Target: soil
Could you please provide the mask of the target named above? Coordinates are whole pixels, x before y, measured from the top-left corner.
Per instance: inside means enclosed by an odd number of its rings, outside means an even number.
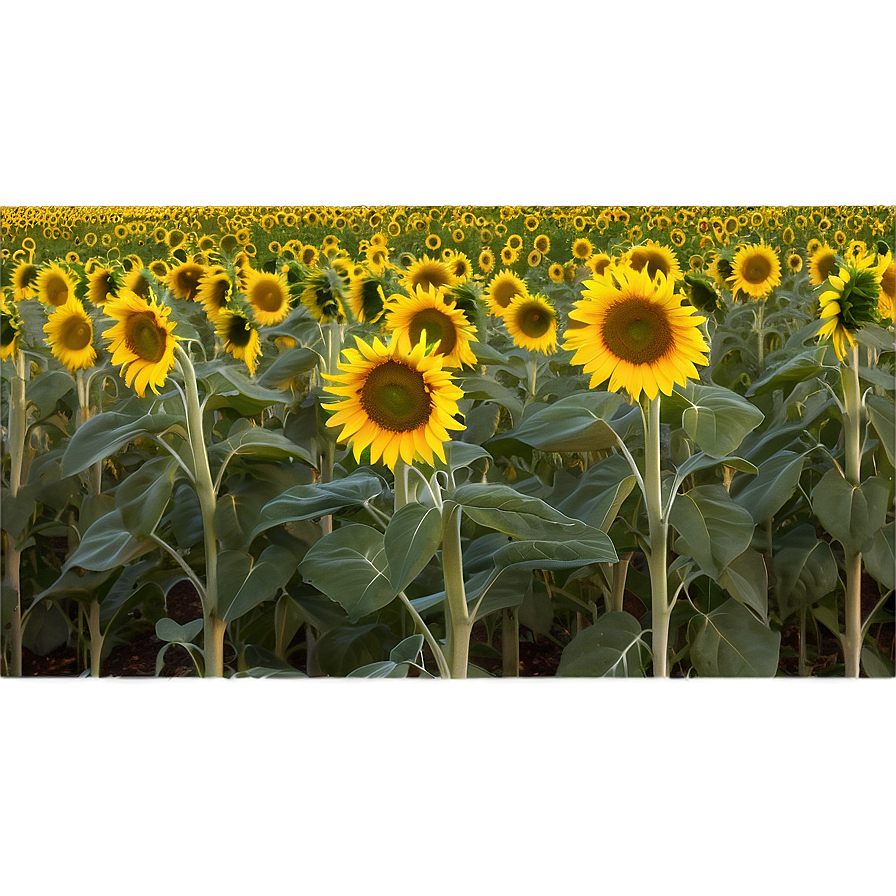
[[[133,636],[130,643],[116,646],[103,661],[102,676],[154,676],[158,653],[164,645],[147,621],[147,628]],[[548,636],[540,635],[521,625],[520,660],[520,677],[550,677],[556,674],[564,646],[574,634],[555,624]],[[817,627],[821,639],[816,638],[815,627],[810,623],[807,627],[807,660],[811,676],[839,675],[844,660],[837,639],[822,626]],[[23,649],[23,676],[76,676],[82,673],[73,647],[63,646],[44,656],[37,656],[27,649]],[[502,668],[500,624],[493,633],[490,651],[485,625],[479,624],[473,628],[471,643],[471,662],[493,676],[500,677]],[[200,618],[202,613],[198,595],[190,582],[181,582],[173,587],[166,598],[169,617],[181,624]],[[795,623],[782,632],[780,673],[786,676],[799,676],[799,626]],[[166,652],[160,677],[179,677],[196,675],[192,661],[184,649],[173,647]],[[896,649],[896,627],[891,621],[872,626],[871,634],[883,654],[893,660]],[[862,616],[871,612],[880,597],[877,583],[865,574],[862,585]],[[637,596],[627,591],[624,596],[624,609],[639,619],[647,609]],[[435,668],[435,663],[427,647],[423,647],[427,668]],[[130,614],[139,622],[139,609]],[[234,659],[225,653],[225,663]]]

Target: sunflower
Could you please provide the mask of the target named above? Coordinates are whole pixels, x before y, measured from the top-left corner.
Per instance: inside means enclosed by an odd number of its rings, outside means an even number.
[[[426,248],[435,251],[439,249],[441,245],[441,238],[436,234],[429,234],[426,238],[425,242]]]
[[[587,238],[578,238],[572,242],[571,250],[573,257],[579,260],[584,261],[590,258],[594,251],[592,243]]]
[[[359,322],[373,323],[379,320],[384,312],[385,294],[386,283],[380,272],[374,272],[362,267],[360,273],[352,277],[349,295],[349,301],[353,314]]]
[[[283,274],[264,273],[247,266],[242,269],[245,295],[252,306],[256,322],[265,326],[274,326],[283,321],[290,312],[290,298],[288,284]]]
[[[322,323],[331,322],[344,323],[346,319],[344,308],[342,302],[343,280],[337,271],[331,268],[314,268],[308,272],[302,284],[302,303],[308,310],[314,319]]]
[[[486,296],[490,314],[500,316],[509,305],[514,296],[521,296],[529,294],[524,281],[510,270],[503,270],[490,281]]]
[[[141,270],[135,269],[125,276],[124,287],[128,290],[145,299],[149,298],[151,291],[151,284]]]
[[[224,268],[220,266],[216,266],[207,270],[200,282],[196,297],[196,301],[201,303],[209,320],[214,321],[219,313],[224,309],[232,293],[232,283]]]
[[[476,359],[469,345],[469,341],[477,341],[474,328],[454,302],[448,302],[443,289],[417,287],[416,292],[409,297],[397,294],[389,297],[385,322],[387,330],[391,332],[393,340],[397,340],[400,350],[408,353],[422,338],[426,345],[436,343],[434,352],[442,357],[442,367],[475,366]]]
[[[837,268],[837,260],[835,250],[826,244],[822,243],[811,253],[809,260],[809,283],[816,286],[823,284]]]
[[[880,322],[879,302],[882,289],[882,278],[888,265],[888,259],[869,254],[863,257],[840,265],[836,274],[831,274],[824,285],[828,287],[819,297],[819,317],[826,322],[818,332],[819,341],[831,336],[838,359],[842,361],[845,357],[847,349],[857,345],[853,334],[867,324]]]
[[[36,282],[38,275],[38,268],[28,260],[22,260],[13,271],[12,280],[13,294],[14,298],[20,300],[32,298],[35,294],[36,288]]]
[[[114,297],[120,287],[114,272],[108,267],[96,267],[87,276],[88,288],[87,297],[94,306],[102,306],[110,297]]]
[[[515,249],[509,245],[505,245],[500,252],[500,257],[503,264],[508,265],[515,264],[519,257],[519,250]]]
[[[478,261],[479,268],[482,272],[488,274],[494,269],[495,261],[494,253],[489,249],[485,249],[479,254]]]
[[[720,296],[716,287],[710,278],[704,275],[699,275],[695,273],[687,273],[684,277],[684,289],[689,303],[706,315],[716,311],[720,305]]]
[[[58,307],[50,316],[43,329],[47,336],[46,342],[55,357],[73,374],[78,370],[92,367],[96,360],[97,355],[92,343],[94,334],[92,321],[87,314],[81,301],[72,296],[64,305]]]
[[[187,261],[171,269],[165,280],[168,287],[176,299],[196,300],[200,282],[205,272],[205,268],[201,265]]]
[[[413,294],[417,286],[430,287],[451,287],[457,282],[455,277],[444,262],[439,260],[425,257],[411,262],[401,284],[409,294]]]
[[[541,252],[543,256],[548,253],[550,249],[551,243],[549,236],[545,234],[539,234],[534,241],[534,248]]]
[[[248,368],[250,375],[254,375],[261,352],[261,347],[257,329],[245,314],[240,311],[224,309],[217,313],[214,320],[216,335],[222,339],[225,350],[236,358],[244,361]]]
[[[463,253],[457,252],[447,263],[448,267],[455,279],[455,285],[468,279],[472,274],[472,265],[469,258]]]
[[[591,271],[593,275],[598,276],[602,275],[606,270],[608,266],[612,263],[612,259],[608,254],[601,252],[591,256],[585,264]]]
[[[729,279],[733,293],[740,291],[755,299],[762,299],[769,295],[774,287],[780,284],[781,265],[776,251],[762,242],[741,246],[737,251],[732,262],[732,273]]]
[[[702,270],[705,266],[705,260],[703,256],[698,254],[690,256],[689,263],[690,271],[697,272]]]
[[[681,304],[681,296],[674,293],[675,282],[661,273],[651,276],[646,266],[640,271],[623,268],[586,282],[583,297],[568,316],[584,325],[566,332],[565,347],[576,351],[571,363],[584,365],[584,372],[592,374],[590,386],[595,387],[608,379],[610,391],[626,390],[636,401],[642,392],[652,400],[660,390],[668,396],[676,383],[682,385],[690,378],[699,377],[695,365],[704,365],[709,350],[699,326],[706,319],[695,315],[693,307]]]
[[[536,249],[532,249],[527,256],[527,263],[529,267],[534,268],[539,266],[542,260],[542,254]]]
[[[336,412],[327,422],[328,426],[343,428],[337,439],[352,441],[355,459],[359,462],[365,448],[370,447],[372,464],[381,458],[393,471],[399,457],[409,464],[417,457],[433,466],[433,454],[445,462],[444,443],[450,439],[448,430],[463,430],[465,426],[454,419],[464,392],[453,383],[450,372],[443,369],[442,357],[426,350],[422,338],[409,354],[401,351],[395,339],[387,346],[375,337],[371,346],[356,336],[357,348],[342,351],[346,360],[339,362],[340,375],[324,375],[338,385],[329,386],[328,391],[343,400],[322,407]]]
[[[18,311],[14,303],[2,298],[0,302],[0,359],[7,360],[11,358],[17,350],[22,324]]]
[[[503,316],[504,323],[516,346],[528,350],[549,354],[556,351],[557,339],[557,313],[550,301],[543,295],[519,296],[512,299]]]
[[[59,307],[65,304],[70,298],[74,297],[76,284],[73,278],[55,262],[40,271],[36,279],[35,284],[39,300],[44,304]]]
[[[110,341],[109,350],[112,354],[112,364],[121,365],[128,386],[133,382],[136,392],[143,398],[147,384],[159,395],[158,387],[162,386],[174,364],[174,354],[175,342],[180,338],[172,333],[178,324],[167,320],[171,309],[159,304],[152,292],[146,299],[124,288],[117,297],[106,302],[104,313],[118,321],[114,326],[104,331],[103,336]]]
[[[646,270],[650,276],[654,276],[658,273],[662,273],[667,279],[671,278],[674,282],[683,279],[683,274],[674,251],[669,247],[649,239],[645,244],[631,247],[626,254],[627,264],[635,271]]]
[[[798,252],[791,252],[787,257],[786,261],[787,267],[792,273],[797,273],[801,271],[803,266],[803,260],[801,256]]]
[[[887,266],[882,265],[881,284],[881,290],[878,309],[881,317],[894,321],[894,306],[896,306],[896,261],[889,251],[882,257]]]
[[[548,273],[549,279],[554,283],[559,283],[563,282],[565,276],[565,272],[562,264],[558,263],[554,263],[549,266]]]

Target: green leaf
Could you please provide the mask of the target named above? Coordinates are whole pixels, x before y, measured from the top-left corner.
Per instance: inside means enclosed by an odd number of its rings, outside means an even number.
[[[235,551],[223,551],[218,558],[218,616],[227,623],[242,616],[266,600],[270,599],[289,581],[297,566],[295,556],[288,549],[275,545],[269,545],[255,563],[250,555]]]
[[[257,381],[264,388],[281,389],[289,386],[297,377],[317,367],[320,361],[320,357],[316,352],[301,346],[297,346],[281,354]]]
[[[781,451],[759,465],[757,477],[750,479],[737,478],[732,482],[731,495],[737,503],[748,511],[757,525],[770,520],[790,499],[798,485],[805,460],[805,455],[787,451]]]
[[[379,622],[361,625],[344,625],[330,629],[323,634],[318,643],[318,656],[321,668],[325,675],[343,677],[349,675],[352,671],[365,665],[381,661],[386,650],[395,645],[397,640],[388,627]]]
[[[748,548],[751,542],[755,526],[749,512],[732,501],[722,485],[705,485],[694,488],[677,498],[670,513],[670,523],[680,536],[676,543],[676,552],[692,556],[703,572],[717,580],[728,565]]]
[[[876,395],[869,395],[866,399],[866,407],[871,421],[885,451],[891,465],[896,465],[894,458],[894,442],[896,442],[896,407],[891,399]]]
[[[233,454],[254,459],[269,459],[280,460],[288,458],[299,458],[314,467],[315,463],[308,451],[289,439],[280,432],[257,426],[248,426],[226,440],[215,445],[210,454],[215,457]]]
[[[113,455],[125,445],[139,437],[162,432],[179,423],[184,424],[184,417],[165,413],[151,413],[138,416],[111,411],[107,411],[88,420],[78,429],[68,444],[63,459],[63,467],[66,477],[81,472],[97,462]]]
[[[483,376],[469,375],[460,380],[459,384],[463,389],[466,398],[487,401],[494,401],[507,409],[514,423],[522,413],[523,405],[516,393],[492,379]]]
[[[889,487],[886,480],[876,476],[868,478],[859,486],[853,486],[835,469],[831,469],[822,478],[812,493],[812,508],[822,525],[830,535],[841,543],[846,551],[852,554],[863,552],[870,543],[876,531],[884,526],[889,505]]]
[[[601,616],[596,623],[579,632],[564,649],[557,672],[557,677],[644,677],[644,663],[650,654],[639,621],[626,612],[610,612]]]
[[[581,452],[606,449],[617,445],[617,435],[610,421],[624,400],[618,392],[588,392],[568,397],[530,415],[513,430],[497,437],[502,440],[515,439],[544,452]]]
[[[407,587],[427,565],[439,547],[441,536],[441,514],[440,509],[410,502],[394,514],[385,531],[384,544],[393,592],[396,595]]]
[[[461,468],[470,467],[477,461],[485,458],[491,460],[491,456],[488,451],[477,444],[453,440],[445,444],[447,465],[452,473]]]
[[[721,458],[732,453],[740,444],[746,435],[758,426],[764,420],[764,414],[741,396],[731,390],[715,386],[706,386],[689,383],[685,388],[676,387],[669,399],[664,399],[664,419],[674,418],[677,411],[682,410],[681,423],[688,436],[707,454],[713,457]]]
[[[894,530],[894,523],[892,521],[874,534],[870,547],[863,554],[863,559],[866,569],[870,575],[888,590],[896,589],[896,556],[894,556],[894,538],[896,534]]]
[[[66,369],[52,369],[44,372],[26,384],[26,401],[35,405],[38,409],[39,419],[44,419],[55,410],[58,400],[75,388],[76,384],[74,379]]]
[[[161,640],[166,642],[187,644],[192,642],[203,628],[203,619],[196,619],[182,625],[167,617],[163,617],[156,622],[155,629],[156,636]]]
[[[258,524],[253,533],[253,538],[265,530],[284,523],[320,517],[351,507],[360,506],[382,493],[384,485],[380,477],[368,471],[358,470],[343,479],[325,483],[297,486],[289,489],[266,505],[261,512]]]
[[[775,364],[759,379],[752,384],[745,394],[749,397],[770,393],[789,385],[808,380],[817,375],[823,368],[823,360],[827,347],[819,346],[800,353],[792,357],[783,364]]]
[[[748,609],[732,598],[708,614],[699,614],[693,617],[688,626],[688,639],[693,666],[699,675],[705,677],[773,677],[777,670],[781,635],[760,623]]]
[[[884,658],[870,648],[864,647],[861,652],[861,659],[862,667],[869,678],[893,678],[896,671],[892,662]]]
[[[525,495],[508,486],[489,483],[474,483],[460,486],[452,492],[451,499],[462,506],[465,514],[478,524],[516,538],[554,540],[559,539],[600,540],[601,531],[569,517],[537,498]]]
[[[299,567],[302,577],[344,608],[353,622],[386,606],[394,597],[384,543],[384,536],[372,527],[356,524],[339,527],[311,547]]]
[[[576,569],[595,563],[615,563],[618,559],[612,542],[607,534],[599,533],[602,538],[591,541],[581,541],[571,540],[562,542],[537,540],[515,541],[498,550],[494,556],[495,567],[499,570],[510,568],[529,570],[541,569],[550,570]]]
[[[720,577],[719,584],[741,603],[754,611],[763,623],[768,624],[768,574],[763,556],[755,550],[749,548],[740,555],[731,561]]]
[[[134,538],[124,525],[120,511],[116,510],[102,517],[86,531],[79,545],[68,558],[62,569],[63,574],[74,567],[80,567],[86,570],[99,571],[111,569],[125,564],[156,546],[150,542],[141,542]]]
[[[153,531],[163,515],[171,494],[176,470],[175,461],[172,457],[165,455],[146,462],[119,485],[115,494],[115,506],[120,511],[123,524],[130,533],[137,538],[146,537]]]
[[[364,678],[403,678],[407,677],[409,666],[416,661],[424,640],[422,635],[413,635],[403,640],[391,651],[389,660],[377,662],[363,666],[350,672],[347,677]]]
[[[221,359],[194,364],[197,379],[203,381],[211,394],[206,403],[206,407],[211,410],[229,406],[235,408],[242,416],[251,416],[274,404],[282,404],[285,400],[284,394],[264,387],[250,380],[234,366]]]
[[[607,530],[615,518],[622,504],[638,483],[628,463],[621,455],[614,454],[591,467],[575,484],[572,491],[559,502],[551,501],[558,510],[565,514],[601,530]]]

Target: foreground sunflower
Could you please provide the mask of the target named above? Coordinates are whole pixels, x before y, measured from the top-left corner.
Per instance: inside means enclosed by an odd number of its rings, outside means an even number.
[[[253,308],[255,320],[263,326],[274,326],[282,322],[290,313],[290,295],[287,281],[284,275],[259,272],[247,266],[243,271],[245,294]]]
[[[896,262],[889,250],[883,257],[886,266],[882,265],[881,290],[878,309],[882,317],[892,321],[896,315]]]
[[[223,267],[216,266],[207,270],[200,282],[196,297],[196,301],[201,303],[208,319],[214,321],[218,314],[226,305],[231,294],[232,286],[231,280]]]
[[[314,268],[308,272],[302,283],[301,301],[314,319],[320,323],[345,323],[346,317],[342,299],[342,293],[345,286],[343,279],[335,268]]]
[[[13,272],[12,279],[12,285],[14,298],[19,300],[32,298],[35,294],[38,269],[34,264],[28,261],[22,261],[17,266]]]
[[[683,279],[683,274],[674,251],[669,247],[649,239],[645,244],[631,247],[626,254],[625,258],[629,266],[635,271],[646,271],[651,277],[661,272],[668,280],[677,281]]]
[[[97,355],[92,343],[94,334],[92,321],[87,314],[81,301],[72,296],[69,301],[52,313],[43,328],[47,337],[46,342],[55,357],[73,374],[78,370],[92,367],[96,360]]]
[[[819,297],[819,317],[826,322],[818,332],[819,341],[831,336],[838,359],[843,361],[849,348],[853,348],[857,344],[853,334],[866,325],[880,322],[879,306],[881,291],[881,284],[888,262],[886,257],[881,258],[869,254],[859,259],[839,265],[838,273],[830,275],[825,285],[827,289]]]
[[[103,306],[110,297],[114,297],[119,287],[118,283],[113,271],[109,268],[100,266],[93,269],[87,276],[88,288],[87,297],[92,304],[98,306]]]
[[[809,260],[809,278],[810,284],[817,286],[821,285],[837,270],[838,264],[835,250],[826,244],[820,244],[812,253]]]
[[[151,292],[146,300],[129,290],[122,290],[118,297],[107,302],[103,312],[119,322],[103,332],[103,336],[110,341],[109,350],[112,354],[112,364],[121,365],[128,387],[133,382],[135,390],[143,398],[147,384],[159,395],[158,387],[162,386],[174,364],[174,350],[176,341],[180,338],[172,333],[178,324],[168,321],[170,309],[158,303]]]
[[[349,302],[353,313],[359,322],[378,322],[384,311],[385,293],[386,283],[381,274],[363,267],[360,272],[353,275],[349,293]]]
[[[54,262],[38,273],[35,283],[39,300],[46,305],[57,307],[64,305],[70,298],[74,297],[76,282],[67,272]]]
[[[456,304],[447,300],[443,289],[417,287],[412,296],[390,295],[387,308],[386,327],[398,344],[400,350],[408,353],[422,338],[425,344],[435,344],[435,354],[441,355],[443,367],[475,366],[477,360],[469,345],[470,341],[477,341],[474,328]]]
[[[732,273],[729,279],[732,292],[736,295],[740,291],[755,299],[766,298],[780,282],[781,265],[777,252],[762,242],[758,244],[750,244],[740,247],[735,254],[732,264]]]
[[[550,301],[543,295],[519,296],[512,299],[503,316],[504,323],[516,346],[532,351],[548,354],[555,352],[557,343],[557,313]]]
[[[200,286],[200,282],[206,270],[202,265],[187,261],[171,269],[165,280],[168,287],[176,299],[195,300]]]
[[[0,302],[0,359],[7,360],[13,357],[18,347],[22,323],[15,304],[3,298]]]
[[[357,348],[342,351],[346,360],[338,363],[343,373],[325,377],[340,385],[328,386],[329,391],[343,400],[322,406],[335,412],[326,425],[342,428],[338,440],[352,442],[354,455],[359,462],[365,448],[370,447],[372,464],[380,459],[393,470],[399,458],[410,465],[415,457],[432,466],[434,455],[445,461],[444,443],[450,440],[449,430],[463,430],[465,426],[454,419],[464,392],[453,383],[450,372],[443,369],[441,357],[426,349],[422,340],[408,353],[400,351],[397,339],[385,345],[376,337],[371,346],[356,336]]]
[[[593,374],[590,383],[591,389],[608,379],[611,392],[625,389],[636,401],[643,392],[652,401],[660,390],[669,396],[674,386],[699,377],[695,365],[707,365],[708,347],[700,328],[705,318],[696,315],[693,307],[681,304],[681,296],[674,293],[674,281],[660,273],[653,277],[646,268],[638,271],[620,267],[609,274],[585,282],[583,297],[569,314],[570,319],[582,325],[566,331],[564,345],[575,353],[571,363],[584,365],[584,372]]]
[[[512,299],[518,296],[526,296],[528,292],[525,282],[511,271],[504,269],[490,281],[486,295],[490,315],[501,316],[509,305]]]
[[[222,339],[225,350],[236,358],[244,361],[248,367],[250,375],[254,375],[261,352],[260,342],[257,330],[246,315],[239,311],[225,309],[218,312],[214,320],[216,335]]]

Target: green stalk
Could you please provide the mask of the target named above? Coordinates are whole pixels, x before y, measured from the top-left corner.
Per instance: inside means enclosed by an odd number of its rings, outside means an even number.
[[[844,399],[843,421],[845,449],[845,475],[848,482],[856,488],[861,484],[861,448],[860,444],[862,411],[858,365],[858,351],[856,345],[849,350],[847,359],[841,365],[841,382]],[[859,677],[862,642],[861,589],[862,558],[860,552],[853,553],[845,551],[846,588],[845,605],[845,633],[843,641],[846,677]]]
[[[809,672],[807,658],[806,630],[806,619],[807,611],[805,605],[800,608],[799,627],[799,647],[798,670],[799,676],[804,677],[808,676]]]
[[[20,349],[15,356],[16,377],[12,378],[10,400],[8,442],[11,466],[9,482],[10,496],[13,500],[17,495],[21,485],[27,426],[27,407],[25,398],[26,378],[29,368],[23,353]],[[9,672],[11,677],[22,677],[22,609],[20,576],[21,564],[21,554],[14,539],[8,533],[4,533],[6,560],[6,583],[16,594],[15,605],[8,629],[11,649]]]
[[[535,401],[536,393],[536,385],[538,365],[538,361],[537,357],[533,356],[528,359],[527,364],[529,378],[527,403],[531,400]]]
[[[403,591],[397,595],[406,608],[414,621],[416,633],[422,634],[426,642],[430,647],[437,664],[441,678],[446,679],[451,677],[448,665],[441,647],[416,609]]]
[[[619,557],[618,562],[612,566],[612,589],[610,597],[610,611],[621,612],[623,609],[623,601],[629,565],[633,555],[632,553],[627,553]]]
[[[467,604],[463,575],[460,528],[462,510],[459,505],[451,504],[443,516],[442,559],[446,598],[447,645],[448,651],[450,675],[452,679],[466,679],[469,660],[469,644],[473,624]]]
[[[650,401],[645,437],[645,499],[648,515],[650,548],[647,558],[649,568],[651,587],[652,643],[654,677],[669,677],[668,651],[668,639],[671,608],[668,600],[667,567],[668,528],[662,514],[660,434],[660,395]]]
[[[394,511],[396,512],[409,503],[409,485],[408,481],[409,473],[409,467],[399,456],[394,469]]]
[[[519,677],[520,654],[519,645],[519,607],[505,608],[502,612],[502,677]]]
[[[184,378],[184,394],[186,407],[188,435],[195,473],[195,486],[200,505],[203,527],[206,567],[205,599],[203,603],[204,627],[204,677],[222,677],[224,673],[223,652],[226,623],[218,617],[217,557],[218,549],[215,527],[216,494],[210,470],[195,372],[190,357],[181,347],[176,346],[180,357],[179,366]]]
[[[758,335],[758,362],[761,369],[764,362],[764,347],[763,320],[765,299],[760,299],[757,303],[757,310],[755,315],[756,325],[756,331]]]
[[[90,677],[100,678],[101,674],[101,660],[104,637],[100,629],[100,604],[96,598],[91,598],[88,617],[88,629],[90,644]]]

